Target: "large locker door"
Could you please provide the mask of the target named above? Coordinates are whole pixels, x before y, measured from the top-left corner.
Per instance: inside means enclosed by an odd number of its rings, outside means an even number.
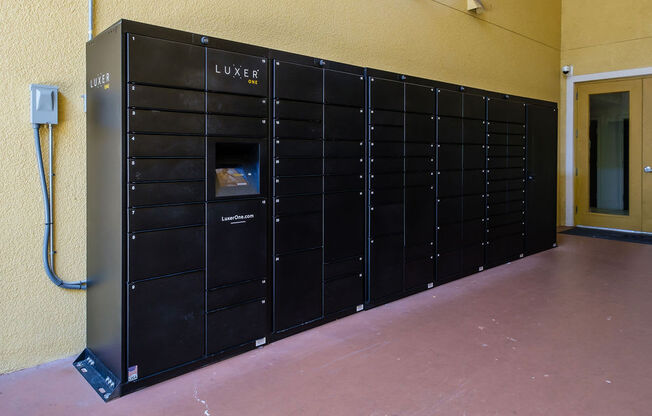
[[[205,51],[203,47],[137,35],[129,35],[128,44],[128,54],[127,77],[128,82],[132,82],[193,89],[203,89],[205,84]]]
[[[251,279],[265,278],[267,271],[267,208],[265,200],[248,200],[246,201],[234,201],[208,204],[207,257],[207,288],[217,287]],[[246,250],[241,245],[234,242],[245,242]]]
[[[142,378],[187,362],[201,358],[203,353],[204,327],[204,272],[194,272],[138,282],[130,284],[127,294],[128,298],[128,366],[131,373],[135,372],[137,378]]]
[[[526,253],[530,254],[556,246],[556,193],[557,171],[557,108],[535,105],[528,105],[527,110],[527,170],[526,193],[527,197],[526,212]]]
[[[372,301],[379,300],[400,292],[403,290],[403,261],[404,255],[403,238],[402,234],[377,237],[370,240],[370,246],[369,266],[370,284],[370,296]]]
[[[351,192],[329,193],[324,196],[324,258],[327,263],[351,257],[358,257],[362,255],[364,250],[364,196],[361,190]]]
[[[322,314],[322,249],[317,249],[284,255],[277,255],[275,259],[275,327],[278,332],[320,318]]]

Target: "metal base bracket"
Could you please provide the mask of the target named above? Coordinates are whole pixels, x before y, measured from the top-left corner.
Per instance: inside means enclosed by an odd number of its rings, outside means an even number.
[[[119,390],[120,380],[98,360],[95,356],[89,349],[85,349],[77,358],[74,362],[73,365],[105,402],[119,396]]]

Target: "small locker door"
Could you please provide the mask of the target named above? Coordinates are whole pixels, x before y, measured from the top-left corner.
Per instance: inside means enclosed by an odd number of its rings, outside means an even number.
[[[323,69],[280,61],[276,61],[274,67],[274,97],[281,99],[315,102],[323,102]]]

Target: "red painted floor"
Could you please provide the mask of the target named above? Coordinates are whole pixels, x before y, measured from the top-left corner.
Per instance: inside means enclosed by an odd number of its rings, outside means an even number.
[[[128,395],[105,404],[72,367],[70,358],[0,377],[0,415],[304,415],[652,415],[652,246],[560,235],[558,248],[466,278],[366,312],[360,313]]]

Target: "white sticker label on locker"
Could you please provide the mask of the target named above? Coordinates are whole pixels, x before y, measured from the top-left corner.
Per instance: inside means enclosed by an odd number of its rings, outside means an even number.
[[[128,367],[128,382],[135,381],[138,379],[138,367],[137,365],[133,365],[135,366]]]
[[[362,304],[358,305],[356,307],[356,312],[359,312],[363,310],[364,309],[364,305]]]
[[[266,344],[266,337],[262,337],[264,338],[257,339],[255,342],[255,346],[258,347],[262,345]]]
[[[427,288],[430,289],[434,287],[434,283],[431,282],[427,284]]]

